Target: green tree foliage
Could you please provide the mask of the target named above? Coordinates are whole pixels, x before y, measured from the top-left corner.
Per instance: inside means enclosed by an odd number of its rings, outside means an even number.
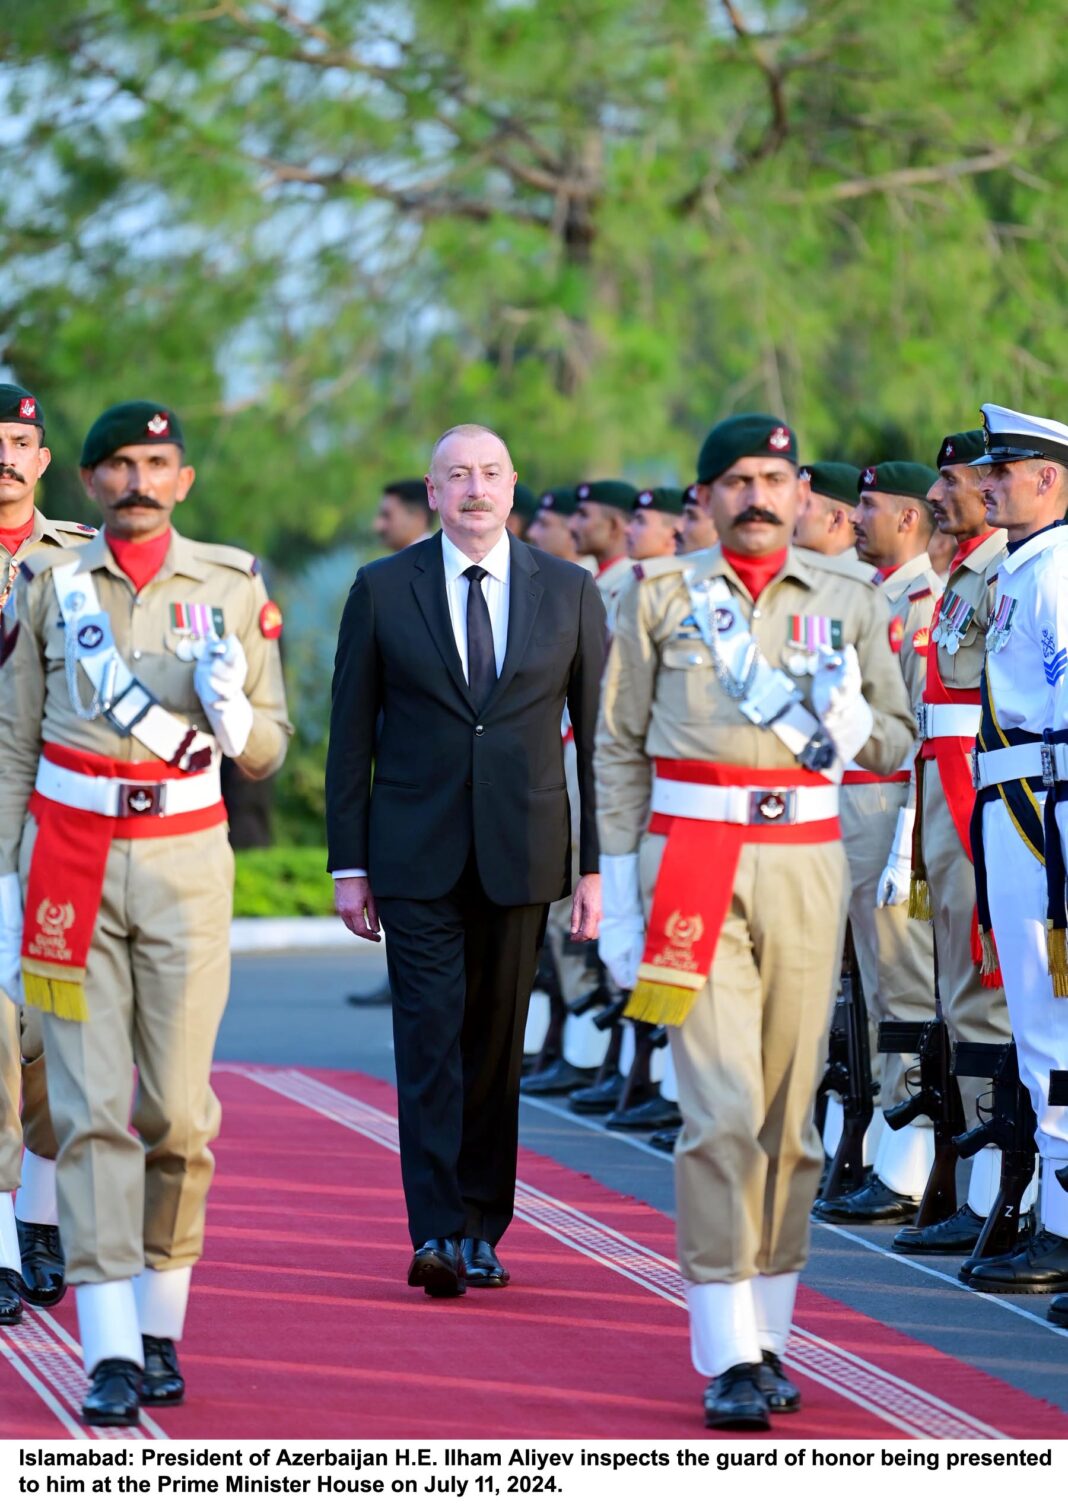
[[[358,537],[384,476],[422,472],[429,439],[459,418],[480,417],[509,436],[521,474],[536,486],[606,471],[646,482],[689,479],[701,433],[724,412],[760,407],[782,412],[800,430],[805,454],[868,460],[896,451],[931,460],[942,433],[974,423],[985,398],[1068,418],[1068,375],[1057,358],[1068,265],[1064,15],[1054,0],[1034,0],[1009,12],[995,0],[783,0],[58,0],[36,6],[0,0],[0,147],[6,191],[0,237],[0,358],[46,402],[56,454],[47,501],[57,515],[81,508],[74,462],[83,429],[103,404],[137,391],[173,403],[185,420],[201,478],[180,519],[190,532],[242,543],[283,565]]]

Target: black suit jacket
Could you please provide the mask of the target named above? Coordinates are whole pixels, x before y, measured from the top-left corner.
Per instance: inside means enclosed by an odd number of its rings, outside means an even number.
[[[441,539],[435,537],[361,569],[350,592],[339,632],[326,782],[329,869],[364,868],[376,895],[428,900],[445,895],[457,881],[473,845],[481,883],[488,897],[500,906],[552,902],[570,891],[570,819],[562,756],[561,721],[566,698],[574,730],[581,801],[580,869],[597,871],[598,855],[592,762],[594,732],[606,639],[605,612],[591,574],[510,538],[511,552],[507,649],[500,676],[484,708],[472,704],[448,613]]]

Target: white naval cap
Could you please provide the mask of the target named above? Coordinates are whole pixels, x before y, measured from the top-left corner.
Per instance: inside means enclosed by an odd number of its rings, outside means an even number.
[[[996,404],[988,403],[981,406],[984,425],[985,453],[969,464],[978,465],[1032,458],[1050,459],[1068,466],[1068,426],[1057,421],[1012,410]]]

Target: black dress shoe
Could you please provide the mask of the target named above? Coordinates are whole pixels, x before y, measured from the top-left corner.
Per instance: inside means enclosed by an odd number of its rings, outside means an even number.
[[[677,1104],[657,1093],[648,1099],[609,1116],[605,1124],[609,1130],[658,1130],[681,1126],[682,1119]]]
[[[480,1238],[464,1237],[460,1245],[468,1286],[498,1288],[506,1286],[510,1280],[510,1273],[499,1260],[492,1244]]]
[[[359,1007],[386,1005],[390,1005],[392,1001],[388,975],[366,991],[360,992],[351,992],[346,995],[346,1001],[350,1006]]]
[[[596,1071],[577,1068],[561,1057],[545,1070],[521,1078],[520,1089],[523,1094],[548,1096],[566,1094],[573,1090],[589,1086]]]
[[[889,1188],[873,1171],[860,1187],[848,1194],[817,1200],[813,1208],[813,1214],[817,1219],[833,1224],[906,1224],[919,1210],[919,1202]]]
[[[58,1226],[26,1222],[16,1220],[22,1267],[22,1286],[25,1299],[35,1306],[47,1308],[57,1305],[62,1299],[66,1291],[64,1256]]]
[[[670,1127],[655,1132],[648,1138],[650,1146],[660,1151],[669,1153],[673,1152],[679,1135],[680,1127]]]
[[[82,1405],[82,1416],[85,1423],[97,1425],[136,1425],[139,1419],[139,1389],[143,1370],[129,1359],[104,1359],[96,1365],[91,1377],[91,1385]]]
[[[734,1366],[709,1382],[704,1395],[705,1422],[707,1429],[764,1430],[770,1428],[769,1404],[759,1384],[759,1365],[744,1363]]]
[[[1068,1291],[1068,1239],[1044,1229],[1022,1247],[1010,1254],[985,1259],[970,1266],[964,1280],[971,1287],[982,1292],[1005,1293],[1057,1293]]]
[[[0,1326],[11,1326],[20,1322],[23,1316],[23,1305],[20,1295],[21,1285],[20,1276],[10,1269],[0,1269]]]
[[[615,1073],[608,1076],[602,1081],[572,1092],[568,1098],[568,1104],[571,1110],[579,1114],[603,1114],[614,1110],[626,1081],[622,1074]]]
[[[142,1335],[145,1363],[139,1387],[140,1402],[151,1407],[178,1405],[184,1400],[185,1382],[180,1370],[175,1344],[172,1339]]]
[[[785,1374],[781,1360],[773,1351],[762,1350],[762,1363],[757,1367],[757,1380],[758,1386],[766,1401],[769,1410],[773,1413],[793,1413],[799,1410],[801,1402],[800,1390]]]
[[[430,1239],[416,1250],[409,1268],[407,1282],[410,1287],[422,1287],[429,1296],[434,1298],[455,1297],[466,1293],[466,1272],[459,1241],[453,1238],[441,1239]]]
[[[925,1227],[908,1226],[894,1237],[892,1244],[894,1251],[938,1254],[971,1253],[984,1226],[984,1220],[965,1203],[951,1216]]]
[[[1068,1295],[1062,1295],[1053,1301],[1047,1313],[1047,1320],[1052,1324],[1064,1329],[1068,1329]]]

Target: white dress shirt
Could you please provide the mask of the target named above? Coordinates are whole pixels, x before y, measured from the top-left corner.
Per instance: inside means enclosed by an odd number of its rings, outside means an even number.
[[[487,573],[480,583],[488,607],[493,638],[496,672],[500,675],[506,653],[509,611],[510,551],[508,532],[504,533],[479,564],[471,560],[441,531],[441,536],[447,601],[452,629],[464,676],[468,679],[467,602],[471,584],[463,574],[471,565],[480,564]],[[366,877],[365,869],[343,869],[332,871],[333,879]]]
[[[506,653],[509,610],[510,551],[509,536],[506,530],[480,563],[473,562],[442,532],[441,536],[447,598],[453,633],[465,679],[468,679],[467,606],[471,584],[462,573],[477,563],[488,573],[481,581],[481,589],[488,608],[493,637],[496,671],[500,675]]]

